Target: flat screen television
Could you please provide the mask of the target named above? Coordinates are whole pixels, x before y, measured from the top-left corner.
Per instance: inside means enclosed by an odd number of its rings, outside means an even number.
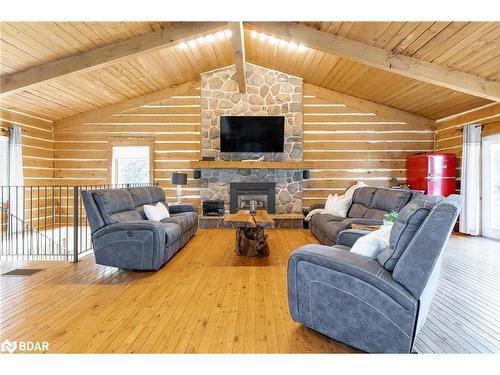
[[[221,116],[220,121],[220,146],[221,152],[253,152],[257,153],[284,152],[284,116]]]

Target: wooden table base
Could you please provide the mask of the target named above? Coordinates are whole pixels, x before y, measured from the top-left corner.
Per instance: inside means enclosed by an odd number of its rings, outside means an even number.
[[[269,247],[267,241],[268,235],[264,233],[264,229],[261,225],[256,227],[248,227],[250,228],[240,227],[236,228],[236,244],[235,251],[237,255],[244,256],[250,256],[265,257],[269,256]]]

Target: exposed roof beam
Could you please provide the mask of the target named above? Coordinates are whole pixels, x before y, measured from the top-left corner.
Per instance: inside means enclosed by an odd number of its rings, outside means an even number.
[[[268,22],[255,22],[250,24],[261,31],[283,39],[290,40],[303,44],[308,47],[348,59],[372,67],[457,91],[495,101],[500,101],[500,82],[489,80],[470,74],[447,68],[443,66],[400,54],[395,54],[390,51],[341,37],[306,26],[294,23]]]
[[[89,122],[96,120],[101,120],[106,117],[115,114],[134,108],[138,107],[162,100],[172,96],[181,95],[186,95],[186,93],[190,93],[193,95],[199,95],[199,82],[195,81],[190,81],[183,83],[174,85],[160,90],[112,104],[108,106],[95,109],[77,114],[71,117],[59,120],[53,121],[54,130],[69,129],[73,128],[75,126],[80,127],[82,123]]]
[[[7,75],[1,77],[0,92],[1,96],[14,93],[36,84],[69,74],[86,71],[133,57],[139,54],[173,46],[189,39],[225,28],[228,24],[220,22],[194,22],[192,23],[181,23],[177,25],[133,38],[109,44],[101,47],[28,69],[24,71]]]
[[[241,22],[229,22],[229,29],[232,33],[231,41],[233,58],[235,66],[236,73],[235,75],[238,83],[240,93],[246,93],[245,59],[244,35],[243,23]]]
[[[369,112],[374,113],[382,117],[390,119],[396,119],[407,122],[410,126],[421,126],[427,129],[434,129],[434,120],[387,106],[352,96],[317,86],[308,83],[304,83],[304,91],[309,95],[313,95],[320,98],[346,105],[350,107]]]

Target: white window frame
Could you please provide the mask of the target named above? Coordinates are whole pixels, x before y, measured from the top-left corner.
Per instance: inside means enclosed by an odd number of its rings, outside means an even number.
[[[108,138],[108,145],[109,147],[108,152],[109,156],[108,157],[109,162],[108,167],[108,182],[111,184],[116,184],[118,183],[117,179],[115,175],[116,168],[114,155],[113,151],[114,147],[149,147],[149,179],[148,183],[154,183],[154,138],[143,138]],[[122,156],[120,159],[124,159]]]

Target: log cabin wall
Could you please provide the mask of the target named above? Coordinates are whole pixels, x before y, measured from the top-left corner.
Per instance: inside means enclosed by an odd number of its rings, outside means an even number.
[[[434,123],[421,118],[412,121],[412,115],[398,111],[393,112],[385,108],[382,116],[373,112],[374,103],[359,101],[353,107],[352,100],[343,101],[340,94],[305,83],[304,88],[304,161],[312,161],[314,165],[310,180],[304,183],[304,207],[317,203],[324,203],[329,194],[341,194],[348,187],[358,181],[363,181],[371,186],[389,187],[395,184],[390,181],[393,177],[397,178],[397,184],[406,183],[406,158],[413,154],[432,151],[434,139]]]
[[[52,214],[53,198],[52,190],[48,187],[54,185],[54,152],[53,129],[52,121],[18,111],[16,111],[6,108],[0,108],[0,129],[1,135],[8,136],[10,129],[14,126],[20,126],[22,134],[22,142],[24,185],[29,188],[24,188],[24,218],[26,223],[32,223],[34,228],[40,228],[52,225]],[[7,200],[8,193],[6,187],[3,190],[3,199]],[[19,193],[21,196],[21,189]]]
[[[0,108],[0,128],[6,135],[10,128],[14,126],[19,126],[22,131],[23,157],[23,162],[24,184],[28,186],[49,186],[53,184],[54,171],[53,156],[54,150],[52,121],[47,120],[24,113],[3,108]]]
[[[500,103],[496,103],[478,109],[444,119],[436,121],[436,130],[435,151],[439,152],[454,153],[457,157],[457,174],[458,180],[456,193],[460,194],[460,184],[462,155],[463,133],[463,126],[471,124],[479,124],[483,125],[482,136],[486,136],[500,133]]]
[[[163,187],[168,201],[175,202],[176,187],[169,182],[172,171],[188,172],[188,185],[183,187],[182,194],[183,202],[192,203],[199,206],[200,188],[199,180],[194,180],[192,171],[189,166],[189,161],[200,159],[200,102],[199,89],[167,98],[164,100],[132,109],[90,122],[61,127],[55,127],[54,138],[55,149],[54,154],[55,179],[56,185],[102,185],[111,183],[110,161],[112,157],[111,153],[110,140],[124,139],[128,140],[149,138],[154,140],[153,182]]]

